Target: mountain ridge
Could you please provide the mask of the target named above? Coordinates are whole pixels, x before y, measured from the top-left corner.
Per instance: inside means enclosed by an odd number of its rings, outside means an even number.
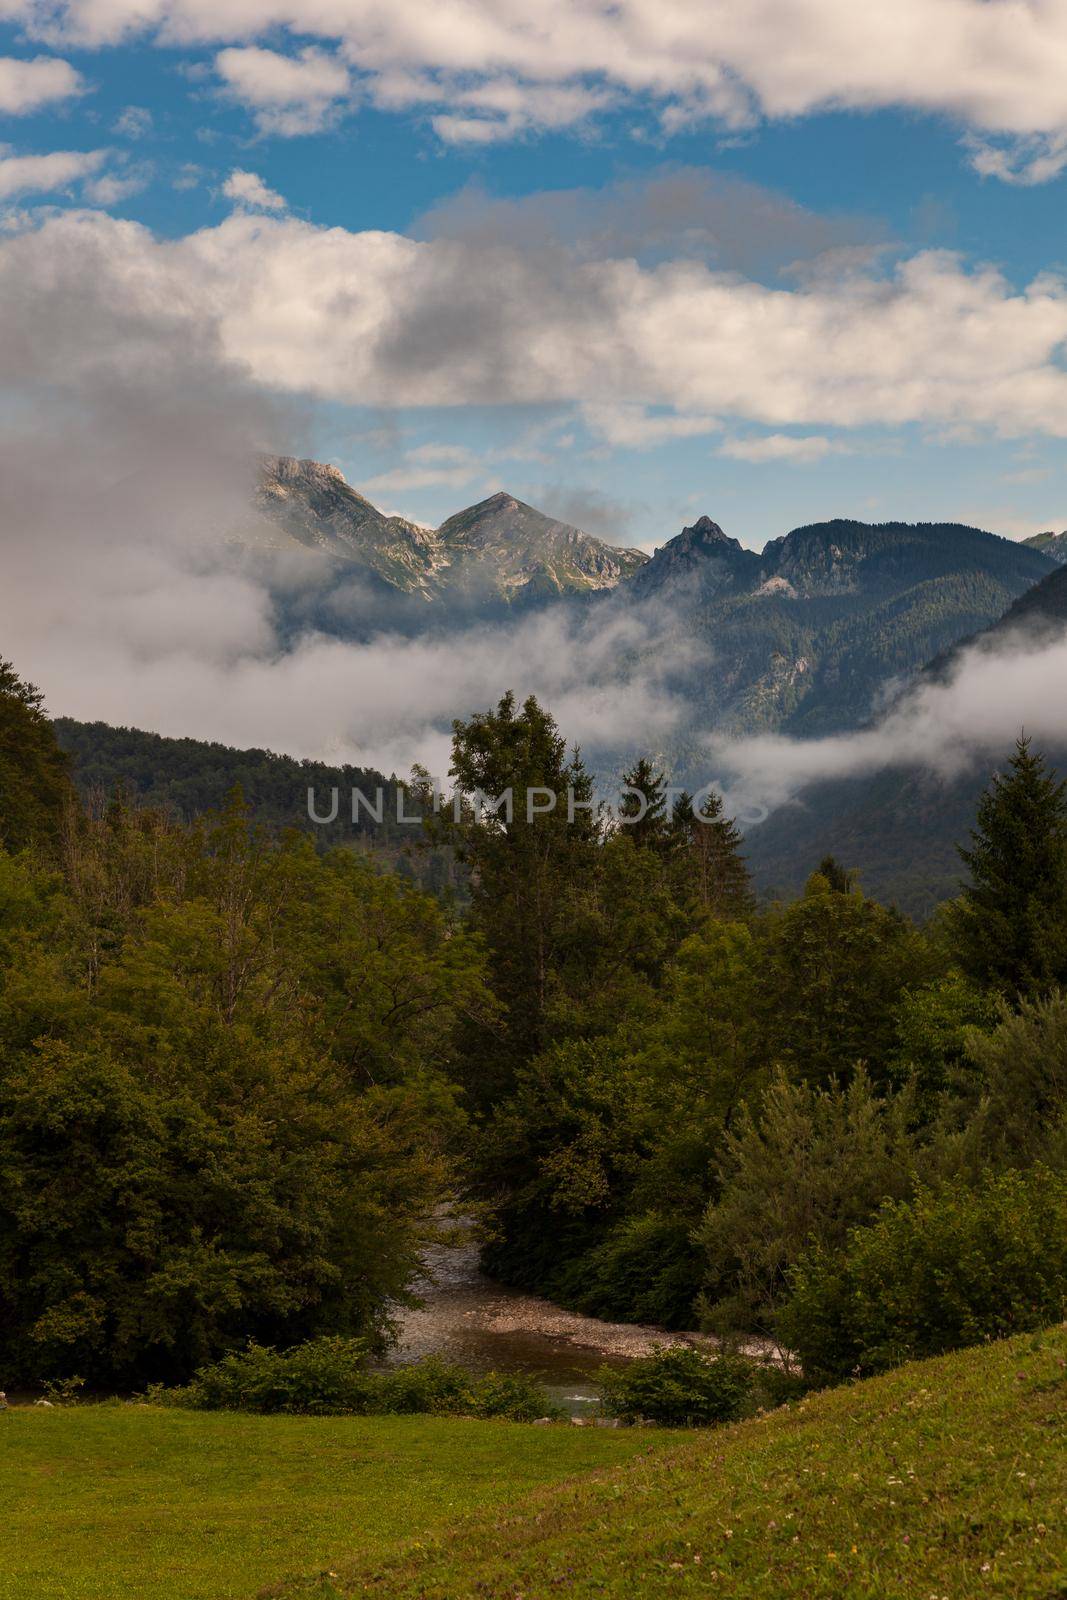
[[[338,468],[312,460],[281,456],[262,457],[254,508],[267,527],[305,549],[314,549],[344,564],[366,569],[400,593],[433,602],[452,599],[512,603],[611,588],[647,562],[647,555],[636,549],[612,546],[501,491],[453,515],[435,529],[384,513],[352,487]],[[261,543],[271,543],[267,529],[258,529]]]

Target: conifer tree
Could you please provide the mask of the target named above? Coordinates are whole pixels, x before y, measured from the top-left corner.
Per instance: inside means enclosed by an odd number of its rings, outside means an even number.
[[[531,696],[519,709],[508,692],[494,710],[453,724],[452,777],[468,808],[451,832],[461,859],[471,867],[472,921],[487,946],[492,986],[505,1017],[496,1066],[482,1077],[485,1090],[551,1041],[550,1012],[574,969],[583,966],[581,911],[597,876],[601,822],[593,801],[593,784],[576,749],[568,759],[566,744],[550,714]],[[491,803],[511,791],[512,808]],[[477,797],[486,797],[489,805],[479,806]]]
[[[623,778],[624,786],[638,793],[624,795],[619,808],[621,816],[627,820],[624,824],[627,833],[637,848],[665,849],[669,842],[670,832],[669,820],[666,814],[666,779],[664,774],[656,771],[652,762],[647,757],[641,757],[630,771],[625,773]],[[644,796],[644,810],[636,795]]]
[[[972,877],[954,911],[953,920],[959,958],[964,971],[981,985],[996,988],[1012,996],[1034,996],[1067,981],[1067,785],[1049,770],[1041,753],[1032,751],[1030,738],[1020,737],[1005,773],[997,773],[979,803],[970,849],[960,847],[960,854]]]
[[[702,909],[723,920],[744,919],[752,913],[755,904],[750,875],[742,854],[743,838],[733,819],[725,817],[722,796],[710,790],[701,801],[698,813],[693,804],[693,797],[683,791],[673,807],[671,825],[676,854],[674,866],[677,893],[681,899],[695,902]]]

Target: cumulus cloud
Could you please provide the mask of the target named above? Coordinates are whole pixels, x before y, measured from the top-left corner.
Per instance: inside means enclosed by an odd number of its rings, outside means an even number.
[[[333,0],[222,0],[6,0],[5,12],[35,37],[101,46],[134,34],[153,33],[164,43],[249,43],[277,32],[335,42],[379,104],[435,106],[443,137],[486,140],[537,126],[566,126],[603,102],[651,101],[668,133],[711,118],[736,129],[763,117],[791,118],[823,110],[898,107],[951,116],[971,131],[1026,137],[1067,133],[1067,5],[1061,0],[901,0],[890,6],[858,6],[848,0],[627,0],[543,0],[534,12],[521,0]]]
[[[107,150],[82,152],[60,151],[37,155],[13,155],[7,147],[0,146],[0,201],[24,194],[55,192],[69,189],[72,184],[97,172],[108,156]]]
[[[253,111],[259,131],[288,137],[316,133],[329,123],[350,89],[349,71],[337,57],[309,45],[294,57],[260,47],[229,48],[217,53],[214,66],[230,98]]]
[[[87,89],[82,76],[66,61],[58,58],[39,56],[29,60],[6,57],[0,58],[0,113],[14,116],[28,114],[47,106],[80,96]]]
[[[253,210],[282,211],[287,210],[287,203],[283,196],[270,188],[257,174],[241,169],[234,169],[225,181],[222,190],[223,195],[245,208]]]
[[[259,554],[233,548],[228,534],[247,517],[255,452],[300,445],[299,417],[266,398],[246,360],[232,356],[220,323],[195,296],[176,294],[175,246],[145,256],[143,229],[110,219],[71,216],[51,235],[29,232],[0,242],[0,282],[9,424],[0,443],[4,583],[0,588],[0,648],[45,691],[52,712],[405,770],[415,758],[445,773],[451,717],[485,707],[507,687],[544,696],[571,736],[592,743],[635,737],[658,743],[678,718],[654,618],[531,615],[520,624],[414,636],[360,601],[358,578],[338,593],[337,571],[310,551]],[[425,470],[467,469],[456,446],[430,445],[417,456]],[[355,642],[327,626],[331,609],[357,631]]]
[[[322,228],[297,220],[236,213],[217,226],[174,241],[156,241],[147,230],[94,214],[50,217],[26,245],[46,270],[51,252],[82,246],[100,259],[101,293],[152,314],[162,302],[193,323],[210,322],[226,355],[267,390],[380,407],[527,404],[667,408],[666,432],[704,426],[721,415],[781,428],[906,424],[985,428],[1007,435],[1067,435],[1067,288],[1045,276],[1018,293],[991,267],[968,272],[954,257],[930,251],[901,262],[889,276],[854,274],[842,282],[773,289],[690,261],[644,268],[631,260],[585,261],[560,253],[549,266],[504,243],[492,249],[455,240],[418,241],[398,234]],[[662,418],[635,410],[599,413],[636,436]]]

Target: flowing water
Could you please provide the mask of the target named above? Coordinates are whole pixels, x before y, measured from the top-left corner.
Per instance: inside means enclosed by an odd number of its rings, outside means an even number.
[[[396,1363],[434,1354],[476,1370],[521,1371],[537,1378],[555,1402],[576,1416],[594,1410],[600,1397],[592,1375],[603,1365],[619,1367],[661,1345],[707,1343],[699,1335],[669,1334],[658,1328],[605,1322],[565,1310],[548,1301],[499,1284],[480,1272],[477,1246],[468,1228],[457,1243],[434,1247],[425,1258],[431,1281],[422,1289],[423,1307],[399,1311],[399,1339],[389,1359]]]

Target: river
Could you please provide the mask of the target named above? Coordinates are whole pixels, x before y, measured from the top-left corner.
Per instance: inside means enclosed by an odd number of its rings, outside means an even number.
[[[661,1345],[708,1345],[712,1342],[698,1334],[669,1333],[651,1326],[611,1323],[565,1310],[551,1302],[490,1280],[479,1268],[477,1245],[468,1227],[459,1241],[428,1250],[425,1263],[431,1279],[422,1289],[423,1306],[398,1311],[399,1338],[388,1359],[395,1364],[433,1354],[475,1370],[521,1371],[537,1378],[555,1402],[578,1417],[596,1408],[599,1393],[591,1375],[601,1366],[621,1366]]]

